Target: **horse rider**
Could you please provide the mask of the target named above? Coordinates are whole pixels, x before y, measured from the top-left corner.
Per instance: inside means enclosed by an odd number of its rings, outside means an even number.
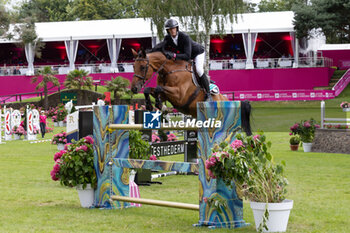
[[[165,27],[167,34],[162,42],[163,46],[163,52],[168,59],[179,60],[184,60],[188,61],[192,59],[195,63],[196,71],[200,78],[199,83],[201,87],[205,89],[205,100],[212,101],[209,88],[209,80],[204,71],[205,51],[203,46],[196,42],[191,39],[190,36],[183,32],[179,31],[179,25],[177,21],[173,19],[168,19],[165,23]]]

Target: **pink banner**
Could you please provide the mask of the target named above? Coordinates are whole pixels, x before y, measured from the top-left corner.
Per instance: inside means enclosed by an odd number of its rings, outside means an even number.
[[[296,90],[286,91],[282,90],[280,91],[239,91],[232,93],[224,93],[228,98],[229,100],[233,100],[233,94],[234,96],[234,100],[238,100],[261,101],[289,101],[312,100],[322,100],[335,98],[334,91],[330,90]]]

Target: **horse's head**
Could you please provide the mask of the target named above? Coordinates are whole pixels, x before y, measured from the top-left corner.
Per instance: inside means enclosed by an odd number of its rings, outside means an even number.
[[[145,83],[145,82],[151,78],[154,71],[153,67],[150,63],[149,57],[147,55],[144,49],[141,49],[138,53],[133,49],[132,48],[132,52],[135,58],[134,67],[134,73],[131,85],[131,91],[136,94],[136,93],[140,92],[141,89]]]

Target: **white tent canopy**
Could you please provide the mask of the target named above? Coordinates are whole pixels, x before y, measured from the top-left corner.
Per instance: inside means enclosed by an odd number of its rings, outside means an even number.
[[[141,18],[130,18],[128,19],[96,20],[86,21],[69,21],[55,22],[35,23],[37,35],[44,42],[56,41],[77,40],[112,39],[110,38],[136,38],[153,37],[157,35],[157,31],[155,27],[152,33],[150,20]],[[241,14],[237,16],[237,22],[231,23],[227,21],[225,26],[225,30],[227,34],[247,33],[249,29],[251,33],[278,32],[289,32],[294,31],[293,22],[294,13],[290,11],[284,12],[277,12],[257,13]],[[212,29],[212,34],[216,34],[216,26],[214,22]],[[0,43],[16,42],[2,39]],[[184,28],[181,24],[180,29]]]

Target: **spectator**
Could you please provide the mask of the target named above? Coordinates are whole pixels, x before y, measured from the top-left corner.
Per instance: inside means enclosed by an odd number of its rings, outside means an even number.
[[[40,129],[42,136],[42,138],[44,138],[46,131],[46,122],[47,116],[45,115],[45,111],[42,110],[41,113],[40,118],[39,116],[40,122]]]

